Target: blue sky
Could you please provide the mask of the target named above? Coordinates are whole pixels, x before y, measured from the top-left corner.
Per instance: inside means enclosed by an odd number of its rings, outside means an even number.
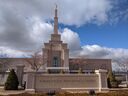
[[[121,22],[121,24],[119,20],[119,23],[113,25],[107,24],[101,25],[89,24],[83,25],[83,26],[78,28],[76,27],[69,27],[76,32],[78,32],[79,35],[81,40],[81,45],[89,44],[90,45],[97,44],[101,46],[103,46],[115,48],[128,48],[128,24],[124,22]]]
[[[108,17],[108,21],[103,24],[97,25],[99,24],[92,24],[92,22],[88,23],[85,24],[79,27],[75,26],[66,26],[69,28],[78,33],[80,37],[81,42],[81,46],[82,46],[86,44],[93,45],[93,44],[97,44],[101,46],[104,46],[114,48],[128,48],[128,42],[127,44],[128,38],[127,39],[128,33],[128,0],[110,0],[113,5],[112,9],[107,13]],[[61,28],[66,27],[62,25]]]

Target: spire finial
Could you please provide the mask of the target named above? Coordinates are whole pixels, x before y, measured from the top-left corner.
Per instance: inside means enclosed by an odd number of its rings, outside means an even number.
[[[57,4],[55,4],[56,8],[57,10]]]
[[[54,24],[54,34],[58,34],[58,22],[57,9],[57,4],[55,4],[55,11]]]
[[[55,17],[57,17],[57,4],[55,4]]]

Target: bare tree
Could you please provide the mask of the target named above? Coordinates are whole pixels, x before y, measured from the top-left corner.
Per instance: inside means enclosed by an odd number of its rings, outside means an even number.
[[[41,54],[39,53],[41,52],[37,52],[33,53],[30,57],[32,58],[24,58],[24,59],[31,67],[31,68],[37,72],[43,64],[43,59]]]
[[[118,65],[119,65],[119,70],[122,71],[127,72],[128,70],[128,60],[122,60],[124,61],[120,61]]]
[[[0,71],[5,72],[7,68],[9,65],[10,59],[9,59],[7,54],[4,54],[2,51],[0,54]]]
[[[84,57],[80,57],[80,56],[76,59],[71,59],[70,61],[71,65],[72,63],[74,68],[72,69],[81,70],[82,71],[84,64],[88,63],[87,62],[85,58]]]
[[[0,71],[5,72],[3,71],[7,71],[6,70],[9,65],[10,59],[8,58],[0,58],[0,68],[1,70]]]

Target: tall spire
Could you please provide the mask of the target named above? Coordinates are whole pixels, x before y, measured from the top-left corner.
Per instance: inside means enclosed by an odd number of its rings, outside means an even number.
[[[57,4],[55,10],[55,11],[54,24],[54,34],[58,34],[58,23],[57,10]]]

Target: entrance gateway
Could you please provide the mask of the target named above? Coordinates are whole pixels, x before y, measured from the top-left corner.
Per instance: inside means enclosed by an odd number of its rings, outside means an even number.
[[[78,92],[82,92],[92,90],[92,89],[96,91],[106,91],[108,90],[107,83],[107,71],[102,69],[96,70],[95,69],[93,74],[79,73],[70,73],[69,64],[69,50],[66,43],[64,43],[61,41],[61,37],[59,33],[58,32],[58,22],[57,11],[57,7],[55,8],[54,27],[54,32],[55,33],[51,34],[51,41],[50,39],[49,43],[44,43],[43,54],[43,62],[46,62],[45,73],[40,74],[32,72],[27,73],[27,78],[26,91],[35,92],[40,92],[59,91],[63,91]]]

